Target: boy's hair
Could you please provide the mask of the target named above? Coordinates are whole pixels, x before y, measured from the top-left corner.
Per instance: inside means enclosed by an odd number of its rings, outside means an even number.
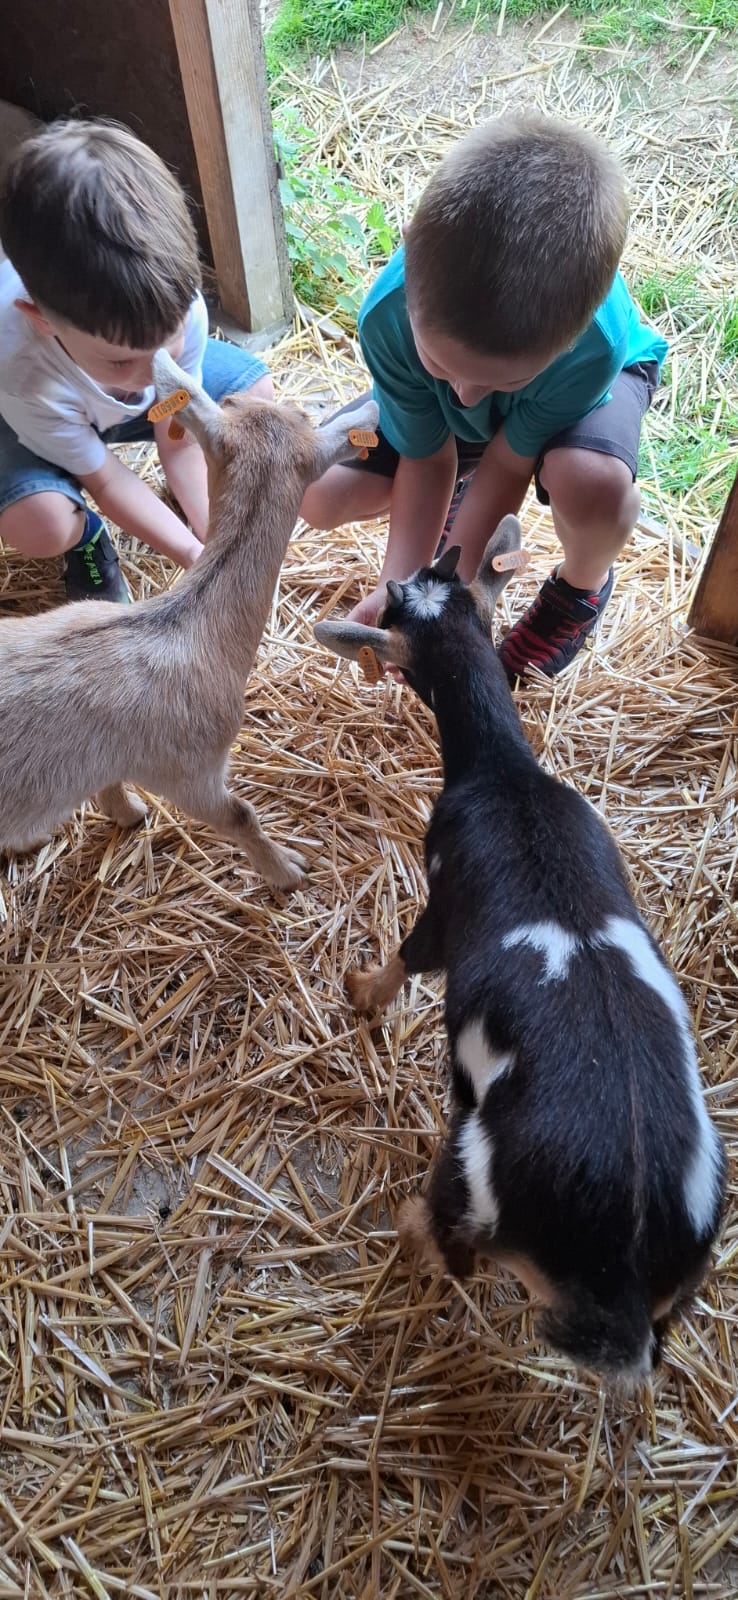
[[[611,286],[624,245],[627,226],[627,206],[619,164],[593,136],[575,127],[536,115],[510,115],[488,122],[463,139],[442,162],[423,193],[405,235],[407,304],[412,317],[425,327],[455,339],[474,350],[493,355],[549,354],[562,351],[584,330]]]
[[[0,203],[0,241],[30,298],[45,312],[88,334],[134,349],[151,350],[172,337],[186,315],[201,281],[196,235],[181,187],[157,155],[124,127],[106,120],[54,122],[21,144],[6,171]]]

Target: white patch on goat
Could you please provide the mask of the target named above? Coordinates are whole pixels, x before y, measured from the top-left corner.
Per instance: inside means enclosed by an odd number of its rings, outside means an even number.
[[[432,856],[429,863],[429,876],[437,875],[440,871],[442,866],[442,859],[440,854],[436,852]]]
[[[478,1018],[465,1026],[458,1035],[455,1042],[455,1056],[473,1085],[477,1104],[481,1105],[491,1084],[506,1074],[513,1066],[515,1058],[513,1053],[496,1051],[488,1043],[482,1018]]]
[[[697,1237],[705,1236],[713,1222],[718,1199],[721,1163],[719,1142],[704,1105],[696,1053],[686,1004],[671,971],[654,949],[644,929],[637,922],[621,917],[610,917],[601,931],[592,938],[592,943],[619,949],[627,958],[634,974],[659,995],[671,1012],[681,1038],[688,1088],[696,1123],[696,1143],[684,1180],[684,1201]]]
[[[411,580],[404,585],[404,597],[412,615],[420,619],[429,620],[439,617],[450,594],[449,585],[430,578]]]
[[[545,969],[540,984],[566,978],[571,960],[581,946],[581,939],[554,921],[544,921],[537,923],[525,924],[511,930],[502,940],[503,950],[526,944],[542,954],[545,960]]]
[[[493,1151],[492,1141],[475,1112],[467,1117],[459,1137],[459,1151],[463,1172],[470,1194],[470,1220],[473,1226],[492,1232],[496,1229],[499,1216],[499,1206],[492,1186],[490,1173]]]

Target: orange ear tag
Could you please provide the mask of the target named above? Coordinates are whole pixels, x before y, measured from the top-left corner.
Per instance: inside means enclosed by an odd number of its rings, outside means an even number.
[[[379,442],[378,437],[372,430],[355,429],[351,429],[348,434],[349,442],[356,447],[360,447],[359,459],[364,460],[368,458],[369,450],[377,447]]]
[[[381,681],[383,674],[379,661],[372,647],[365,645],[360,648],[358,654],[358,660],[365,677],[371,685],[376,685]]]
[[[148,420],[155,423],[166,419],[181,410],[190,403],[191,397],[187,390],[180,388],[170,395],[152,405],[147,414]]]
[[[532,553],[526,550],[520,549],[506,553],[502,553],[494,557],[491,564],[493,569],[498,572],[515,571],[525,571],[532,559]]]
[[[174,418],[169,422],[168,437],[173,441],[179,441],[185,436],[185,430]]]

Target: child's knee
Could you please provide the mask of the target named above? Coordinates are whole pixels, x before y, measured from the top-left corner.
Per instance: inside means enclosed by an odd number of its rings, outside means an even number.
[[[64,554],[78,542],[83,532],[85,513],[79,503],[62,493],[54,491],[44,491],[21,498],[0,514],[0,536],[5,544],[32,558],[48,558]]]
[[[581,449],[554,449],[547,454],[541,472],[541,481],[549,496],[553,508],[561,513],[567,523],[594,519],[598,522],[618,523],[634,521],[638,513],[639,493],[629,466],[619,458],[601,452]]]
[[[254,383],[250,387],[247,392],[250,398],[261,400],[272,401],[275,399],[275,393],[273,381],[271,375],[267,372]]]

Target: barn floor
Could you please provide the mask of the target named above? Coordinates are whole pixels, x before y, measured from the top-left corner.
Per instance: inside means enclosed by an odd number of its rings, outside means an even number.
[[[421,838],[440,774],[432,720],[410,692],[388,682],[375,691],[315,647],[309,625],[324,608],[352,603],[377,562],[379,523],[327,538],[299,530],[289,553],[234,754],[235,782],[281,839],[303,841],[312,862],[309,888],[289,898],[269,893],[230,848],[154,799],[145,828],[119,833],[89,806],[35,858],[10,863],[2,887],[0,1334],[4,1595],[406,1597],[731,1596],[738,1585],[735,1189],[714,1273],[694,1314],[672,1338],[656,1393],[623,1409],[539,1347],[526,1297],[509,1277],[488,1273],[467,1289],[411,1273],[398,1254],[391,1223],[397,1201],[423,1179],[441,1130],[445,1090],[440,990],[417,982],[378,1028],[355,1022],[342,996],[344,971],[394,944],[422,899]],[[518,700],[525,727],[545,763],[604,807],[624,851],[641,905],[675,965],[697,1018],[709,1106],[736,1153],[738,721],[734,662],[699,650],[681,623],[693,565],[665,538],[637,534],[596,647],[564,683],[527,689]],[[530,504],[524,520],[535,563],[503,603],[510,618],[544,574],[554,550],[548,516]],[[10,557],[3,564],[3,608],[49,602],[46,572]],[[286,391],[321,340],[316,329],[282,350]],[[160,582],[158,558],[130,552],[128,569],[141,593]],[[355,374],[345,353],[341,393]]]
[[[696,1017],[707,1102],[733,1154],[732,1188],[714,1271],[693,1314],[670,1339],[656,1391],[622,1407],[539,1346],[529,1302],[513,1279],[490,1271],[465,1288],[411,1272],[398,1253],[391,1222],[399,1200],[422,1182],[442,1130],[445,1082],[440,989],[416,982],[378,1027],[355,1021],[342,996],[346,970],[393,947],[423,899],[422,834],[440,778],[433,721],[411,693],[388,681],[374,690],[315,646],[310,626],[322,612],[351,605],[377,569],[382,525],[295,534],[246,702],[243,731],[234,753],[235,784],[280,839],[302,843],[311,861],[310,887],[290,897],[270,894],[229,847],[152,797],[148,824],[126,835],[87,806],[40,854],[0,869],[0,1489],[0,1596],[212,1600],[229,1595],[278,1600],[619,1600],[623,1596],[730,1600],[738,1591],[738,1220],[735,1188],[738,1088],[738,718],[735,656],[701,650],[684,628],[698,526],[663,503],[664,534],[641,528],[628,548],[598,641],[563,683],[531,685],[517,699],[526,730],[544,763],[604,808],[626,858],[639,902],[674,965]],[[312,327],[285,341],[274,361],[284,392],[312,400],[354,392],[362,382],[353,354]],[[62,597],[43,566],[0,559],[0,612],[35,610]],[[534,565],[504,597],[502,623],[518,614],[556,554],[548,515],[529,503],[523,520]],[[126,570],[141,597],[168,579],[163,562],[129,545]],[[145,448],[134,464],[156,474]]]

